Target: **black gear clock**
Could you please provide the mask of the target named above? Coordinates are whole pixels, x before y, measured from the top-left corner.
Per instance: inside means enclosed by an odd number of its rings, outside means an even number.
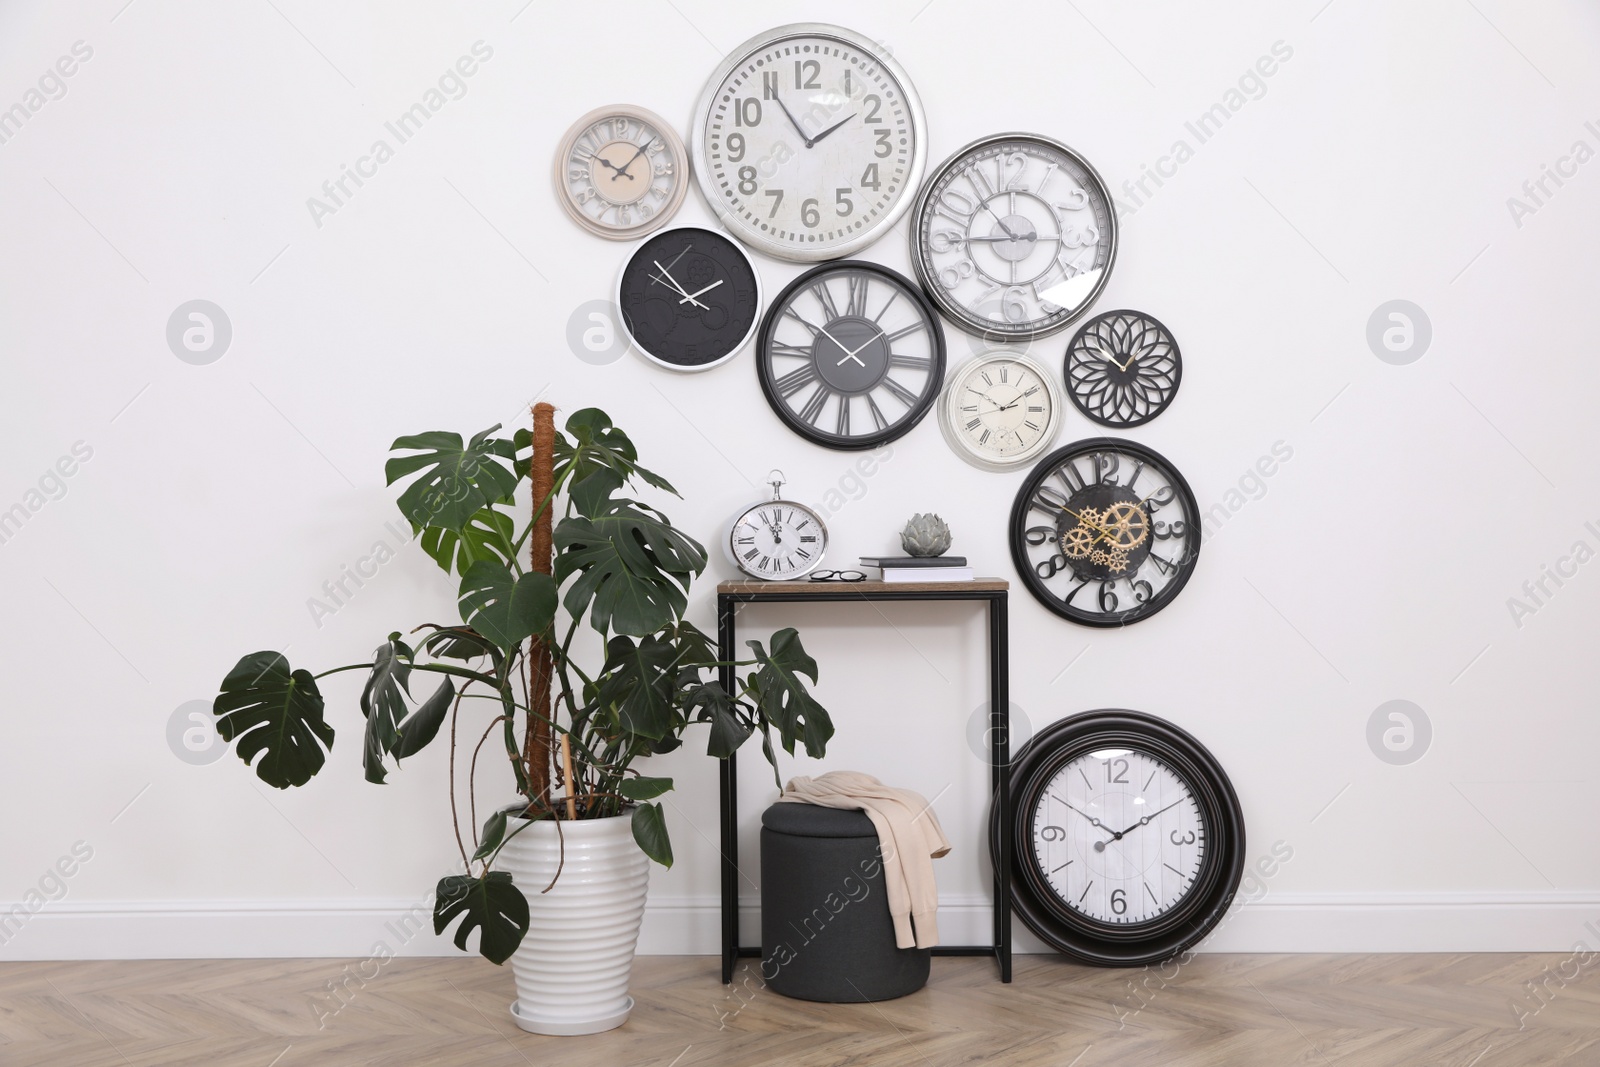
[[[759,320],[761,293],[759,274],[747,254],[736,243],[713,231],[694,227],[681,227],[660,232],[641,243],[624,264],[619,278],[617,299],[622,326],[632,344],[648,359],[661,366],[680,371],[702,371],[729,361],[747,344]]]

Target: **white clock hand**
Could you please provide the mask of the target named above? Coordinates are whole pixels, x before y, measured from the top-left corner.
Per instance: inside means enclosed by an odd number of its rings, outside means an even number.
[[[685,302],[692,301],[697,297],[723,284],[723,279],[718,280],[700,290],[693,294],[685,294],[679,302],[680,304]]]
[[[864,369],[865,365],[856,353],[860,350],[852,351],[836,338],[824,327],[818,327],[820,333],[825,336],[842,350],[846,355],[835,365],[842,365],[846,360],[853,359]]]
[[[654,264],[665,278],[667,284],[690,302],[703,309],[707,309],[707,305],[701,303],[688,294],[686,290],[671,276],[666,267],[662,266],[658,261],[652,260]]]

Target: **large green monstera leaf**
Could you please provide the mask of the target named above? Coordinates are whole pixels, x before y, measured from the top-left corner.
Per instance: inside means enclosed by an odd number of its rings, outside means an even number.
[[[498,424],[478,434],[464,444],[459,433],[437,431],[401,437],[392,442],[391,451],[413,450],[416,454],[389,458],[384,469],[389,486],[413,473],[422,473],[403,490],[397,502],[402,512],[417,531],[434,526],[460,532],[479,511],[489,505],[511,498],[517,486],[517,477],[504,461],[515,462],[513,443],[489,437],[500,428]]]
[[[284,655],[275,651],[260,651],[243,657],[224,680],[213,706],[220,735],[227,741],[237,741],[235,751],[263,782],[279,789],[303,785],[322,768],[336,731],[324,721],[324,701],[310,672],[292,669]]]
[[[492,871],[479,878],[463,875],[446,876],[438,883],[434,911],[434,927],[436,935],[441,934],[458,916],[462,919],[454,938],[455,945],[465,952],[469,936],[474,929],[481,929],[478,952],[497,965],[509,958],[520,944],[527,931],[530,919],[527,901],[508,872]]]
[[[591,518],[572,516],[559,522],[553,536],[558,552],[554,568],[558,584],[576,574],[562,601],[570,615],[580,617],[589,610],[591,626],[597,631],[645,637],[680,619],[687,605],[685,591],[692,575],[699,575],[707,565],[705,549],[661,518],[625,501],[613,501],[609,511]]]

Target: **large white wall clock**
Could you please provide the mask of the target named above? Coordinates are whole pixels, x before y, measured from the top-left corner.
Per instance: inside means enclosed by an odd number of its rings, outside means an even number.
[[[691,139],[699,186],[718,220],[740,240],[776,258],[807,263],[836,258],[861,250],[885,234],[909,208],[925,168],[927,136],[922,106],[902,67],[883,48],[856,32],[823,24],[793,24],[764,33],[737,47],[711,77],[697,105]]]

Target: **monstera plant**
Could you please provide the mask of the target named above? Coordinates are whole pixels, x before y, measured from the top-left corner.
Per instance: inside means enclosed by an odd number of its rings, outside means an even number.
[[[709,724],[709,755],[725,759],[759,730],[768,760],[774,761],[773,734],[790,754],[799,742],[811,756],[821,756],[834,727],[803,679],[816,683],[817,669],[792,628],[748,644],[751,658],[720,663],[714,642],[684,618],[690,582],[706,568],[706,551],[651,505],[623,494],[640,483],[676,496],[669,482],[640,465],[631,440],[599,409],[578,410],[557,433],[549,404],[535,408],[534,430],[500,438],[498,425],[467,440],[446,431],[400,437],[385,470],[421,547],[455,581],[461,620],[389,633],[366,661],[311,674],[272,650],[245,655],[228,674],[213,705],[220,733],[263,782],[278,788],[304,785],[323,767],[336,732],[326,718],[321,680],[345,672],[361,672],[362,762],[368,782],[383,784],[390,769],[434,742],[449,719],[450,800],[463,871],[438,883],[434,913],[436,933],[461,917],[454,941],[462,949],[477,928],[479,953],[500,964],[517,948],[528,926],[527,891],[493,863],[511,835],[540,821],[630,816],[633,839],[648,857],[670,867],[672,851],[659,798],[673,781],[640,773],[637,760],[677,749],[691,723]],[[514,806],[492,812],[480,826],[469,804],[465,837],[457,798],[458,754],[470,750],[466,789],[470,798],[481,748],[498,734],[519,796]],[[594,651],[584,665],[573,646],[584,623],[599,636],[582,643]],[[420,674],[438,679],[419,700],[411,692]],[[733,692],[718,679],[723,667],[733,667]]]

